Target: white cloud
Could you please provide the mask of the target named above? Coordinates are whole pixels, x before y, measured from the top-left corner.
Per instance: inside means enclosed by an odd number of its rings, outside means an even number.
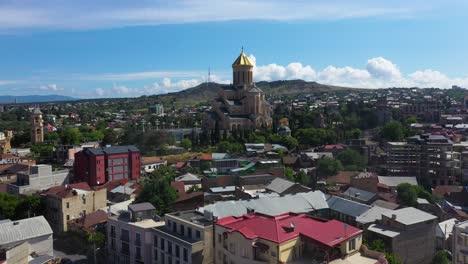
[[[424,12],[430,14],[432,10],[445,6],[449,6],[448,2],[457,2],[457,0],[446,0],[443,5],[437,1],[428,1],[416,0],[410,1],[400,0],[386,1],[364,0],[355,1],[343,0],[330,1],[326,0],[316,0],[312,1],[296,0],[285,1],[281,0],[241,0],[223,1],[221,5],[219,0],[203,0],[139,1],[88,0],[72,1],[48,0],[39,1],[30,0],[22,1],[8,1],[0,4],[0,29],[87,29],[147,25],[174,24],[216,21],[245,20],[331,20],[370,17],[407,17]]]
[[[394,64],[390,61],[382,57],[376,57],[378,58],[373,58],[368,60],[367,65],[366,67],[368,72],[373,76],[377,78],[387,79],[391,79],[400,78],[401,76],[400,70],[398,69],[397,65]]]
[[[65,89],[60,87],[59,87],[55,84],[50,84],[46,85],[43,85],[39,87],[40,90],[47,91],[57,92],[58,91],[62,91]]]
[[[0,80],[0,85],[5,85],[14,84],[18,83],[18,81],[12,80]]]

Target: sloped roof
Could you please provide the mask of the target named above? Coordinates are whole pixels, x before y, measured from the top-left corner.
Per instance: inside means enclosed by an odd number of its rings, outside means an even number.
[[[378,176],[378,179],[379,183],[382,183],[390,187],[395,187],[402,183],[408,183],[414,185],[418,185],[416,177],[405,177],[387,176]]]
[[[366,224],[375,222],[376,220],[380,220],[383,213],[388,213],[393,211],[393,210],[377,206],[374,206],[356,218],[356,221],[362,224]]]
[[[368,211],[371,207],[367,205],[335,196],[331,196],[327,201],[329,208],[333,210],[353,217],[357,217]]]
[[[299,193],[292,195],[288,195],[281,197],[264,197],[251,200],[225,201],[219,202],[201,207],[197,209],[199,212],[204,213],[208,218],[212,215],[222,218],[228,216],[241,216],[247,213],[247,209],[251,209],[255,211],[269,215],[277,215],[289,212],[302,213],[315,211],[328,208],[328,205],[326,201],[325,196],[321,191],[313,191],[305,193]]]
[[[181,182],[190,181],[200,181],[201,179],[200,177],[191,173],[187,173],[185,174],[184,174],[175,178],[175,181],[183,181]]]
[[[452,232],[454,226],[459,222],[456,218],[452,218],[442,222],[438,223],[436,227],[435,233],[436,237],[444,238],[445,239],[449,238],[449,237]]]
[[[279,178],[275,178],[271,183],[266,186],[266,190],[267,189],[274,192],[281,194],[290,188],[295,185],[295,183],[278,177]]]
[[[381,214],[389,218],[392,218],[392,214],[396,216],[396,221],[397,221],[405,225],[410,225],[430,220],[436,219],[437,217],[433,215],[412,207],[406,207],[408,208],[404,208]]]
[[[343,195],[350,197],[351,197],[354,199],[366,202],[371,200],[378,194],[371,192],[370,192],[360,189],[354,187],[350,187],[345,191],[344,190]]]
[[[217,225],[225,227],[231,232],[239,232],[247,238],[252,239],[260,238],[278,243],[282,243],[299,236],[304,236],[328,246],[332,247],[341,243],[363,232],[362,230],[351,226],[347,226],[343,223],[335,220],[326,221],[313,218],[304,214],[297,215],[290,213],[275,216],[271,216],[256,213],[252,214],[247,214],[241,217],[227,217],[218,220]]]
[[[252,62],[250,60],[244,52],[243,49],[241,53],[237,58],[234,62],[233,61],[232,67],[238,66],[242,66],[244,65],[249,66],[253,66]]]
[[[371,205],[372,206],[377,206],[389,209],[394,210],[400,207],[400,205],[395,203],[390,202],[378,199],[379,200],[374,201]]]
[[[128,209],[133,211],[136,212],[141,211],[154,210],[156,209],[152,204],[148,202],[146,202],[142,203],[132,204],[128,205]]]
[[[0,224],[0,245],[11,244],[9,243],[19,242],[33,238],[42,236],[47,235],[52,235],[53,232],[49,224],[43,216],[34,217],[15,221],[13,221]]]

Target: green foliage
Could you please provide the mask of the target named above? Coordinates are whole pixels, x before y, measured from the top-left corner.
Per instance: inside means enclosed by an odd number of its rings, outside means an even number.
[[[221,141],[217,146],[217,152],[225,153],[236,154],[244,152],[244,145],[240,143],[231,142],[227,141]]]
[[[285,167],[284,173],[286,178],[291,181],[295,181],[295,175],[294,175],[295,173],[293,169],[289,167]]]
[[[397,195],[398,199],[402,205],[409,206],[416,206],[417,202],[417,193],[416,191],[411,184],[407,183],[402,183],[397,186]]]
[[[428,202],[433,203],[437,199],[422,187],[418,185],[412,185],[408,183],[402,183],[397,186],[397,196],[399,200],[403,205],[408,206],[416,206],[417,204],[417,198],[422,198],[427,200]]]
[[[183,138],[180,143],[180,146],[184,148],[186,150],[188,150],[192,148],[192,141],[190,139],[184,138]]]
[[[104,131],[104,136],[102,140],[102,144],[105,145],[113,145],[118,144],[118,134],[112,129],[108,129]]]
[[[40,159],[52,158],[54,150],[54,146],[50,144],[46,143],[38,143],[31,146],[31,151],[33,152],[34,156]]]
[[[319,159],[317,163],[317,173],[319,177],[326,177],[336,175],[339,171],[343,169],[343,167],[340,161],[332,158],[325,157],[320,159]]]
[[[185,192],[188,194],[195,192],[201,191],[201,188],[197,185],[193,185]]]
[[[389,140],[398,141],[403,139],[405,135],[404,132],[404,127],[399,122],[395,121],[390,121],[384,125],[381,131],[381,137],[384,139]]]
[[[6,193],[0,193],[0,217],[15,220],[22,219],[30,217],[37,215],[41,215],[43,212],[43,205],[41,201],[41,197],[38,195],[32,195],[20,197],[19,196]]]
[[[86,238],[87,242],[92,243],[90,244],[94,243],[96,248],[102,247],[104,244],[105,240],[105,236],[103,233],[99,232],[89,232],[91,233],[86,233]]]
[[[359,139],[361,137],[362,133],[362,131],[358,128],[354,128],[350,131],[349,135],[350,133],[350,139]]]
[[[291,136],[283,136],[283,137],[277,134],[270,134],[268,137],[270,142],[276,144],[281,144],[285,146],[289,149],[293,149],[298,146],[298,140],[295,138]]]
[[[142,190],[136,199],[134,203],[148,202],[154,205],[159,215],[162,216],[166,213],[171,212],[171,204],[177,200],[178,196],[176,191],[172,187],[170,183],[174,179],[176,175],[175,171],[172,167],[164,166],[148,175],[143,182]]]
[[[296,137],[299,142],[300,143],[304,145],[313,146],[318,146],[328,144],[333,144],[336,140],[336,134],[333,130],[329,129],[317,128],[307,128],[305,129],[301,129],[297,130],[296,135]]]
[[[447,251],[443,250],[438,250],[440,251],[437,251],[433,259],[432,263],[435,264],[448,264],[450,263],[449,259],[449,255],[448,255]]]
[[[414,116],[409,116],[411,117],[406,118],[405,123],[409,125],[410,124],[417,123],[419,122],[418,118]]]
[[[359,171],[365,169],[367,164],[367,161],[365,157],[361,155],[356,151],[351,149],[347,149],[338,154],[337,159],[341,162],[344,167],[345,170],[355,171]]]
[[[75,128],[69,128],[62,132],[60,136],[62,144],[67,145],[76,145],[80,144],[82,139],[82,135],[79,129]]]
[[[366,241],[362,242],[365,244],[369,244],[367,245],[370,250],[373,250],[384,254],[389,264],[403,264],[403,263],[394,252],[390,253],[387,249],[386,245],[385,244],[382,240],[378,239],[376,239],[370,244],[366,243]]]

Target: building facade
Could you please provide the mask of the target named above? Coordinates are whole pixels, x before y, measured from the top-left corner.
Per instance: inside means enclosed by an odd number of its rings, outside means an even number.
[[[213,263],[213,254],[212,223],[211,221],[195,211],[183,211],[165,215],[165,225],[153,228],[153,263],[158,264],[200,264]]]
[[[335,220],[329,221],[308,216],[304,214],[297,214],[289,213],[277,216],[270,216],[257,213],[253,213],[237,217],[228,217],[217,220],[215,231],[215,263],[289,263],[295,261],[309,262],[316,261],[320,263],[327,262],[358,252],[362,243],[362,230],[356,228]]]
[[[444,136],[440,135],[419,135],[407,138],[406,142],[388,142],[387,147],[387,157],[386,166],[388,175],[393,176],[415,176],[420,183],[434,185],[452,185],[462,182],[461,152],[453,151],[453,142]]]
[[[268,128],[272,126],[272,121],[271,114],[272,110],[270,105],[265,99],[265,95],[263,91],[255,86],[253,79],[253,67],[255,67],[243,51],[232,65],[233,71],[233,85],[224,86],[218,91],[218,96],[213,103],[211,111],[206,113],[203,122],[203,128],[210,131],[228,131],[232,133],[245,129]]]
[[[30,194],[53,187],[58,186],[69,183],[71,175],[69,170],[67,169],[57,171],[53,171],[51,165],[40,164],[30,167],[27,172],[23,173],[17,173],[16,178],[16,182],[7,184],[7,189],[8,193],[15,194]]]
[[[141,203],[139,204],[132,204],[128,206],[128,211],[123,212],[119,215],[109,216],[107,224],[107,239],[108,263],[117,264],[142,264],[153,263],[153,242],[152,244],[153,237],[152,233],[153,228],[164,225],[164,222],[159,221],[159,218],[156,214],[155,209],[150,203]]]
[[[32,113],[31,116],[31,141],[33,144],[38,143],[42,143],[44,140],[44,131],[42,113],[37,107]]]
[[[136,179],[140,178],[140,151],[134,146],[112,146],[114,147],[92,148],[84,149],[84,150],[76,153],[74,165],[75,181],[85,181],[91,186],[101,185],[109,181],[125,179]]]
[[[456,264],[464,264],[468,263],[468,221],[464,221],[455,225],[453,229],[453,243],[452,241],[453,249],[452,253],[453,263]]]
[[[51,188],[44,193],[45,204],[47,209],[45,215],[55,233],[56,232],[64,232],[68,231],[68,222],[72,220],[84,217],[88,214],[107,206],[107,190],[104,188],[100,190],[92,190],[87,183],[77,183],[68,185],[55,187]]]

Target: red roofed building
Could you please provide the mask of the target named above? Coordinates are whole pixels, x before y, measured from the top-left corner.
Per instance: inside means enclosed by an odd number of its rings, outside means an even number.
[[[215,231],[216,241],[215,252],[218,263],[254,263],[258,261],[272,263],[288,263],[298,260],[325,262],[329,262],[335,259],[341,258],[359,251],[362,243],[362,230],[335,220],[330,221],[301,214],[288,213],[277,216],[270,216],[258,213],[254,213],[236,217],[225,217],[217,221]]]

